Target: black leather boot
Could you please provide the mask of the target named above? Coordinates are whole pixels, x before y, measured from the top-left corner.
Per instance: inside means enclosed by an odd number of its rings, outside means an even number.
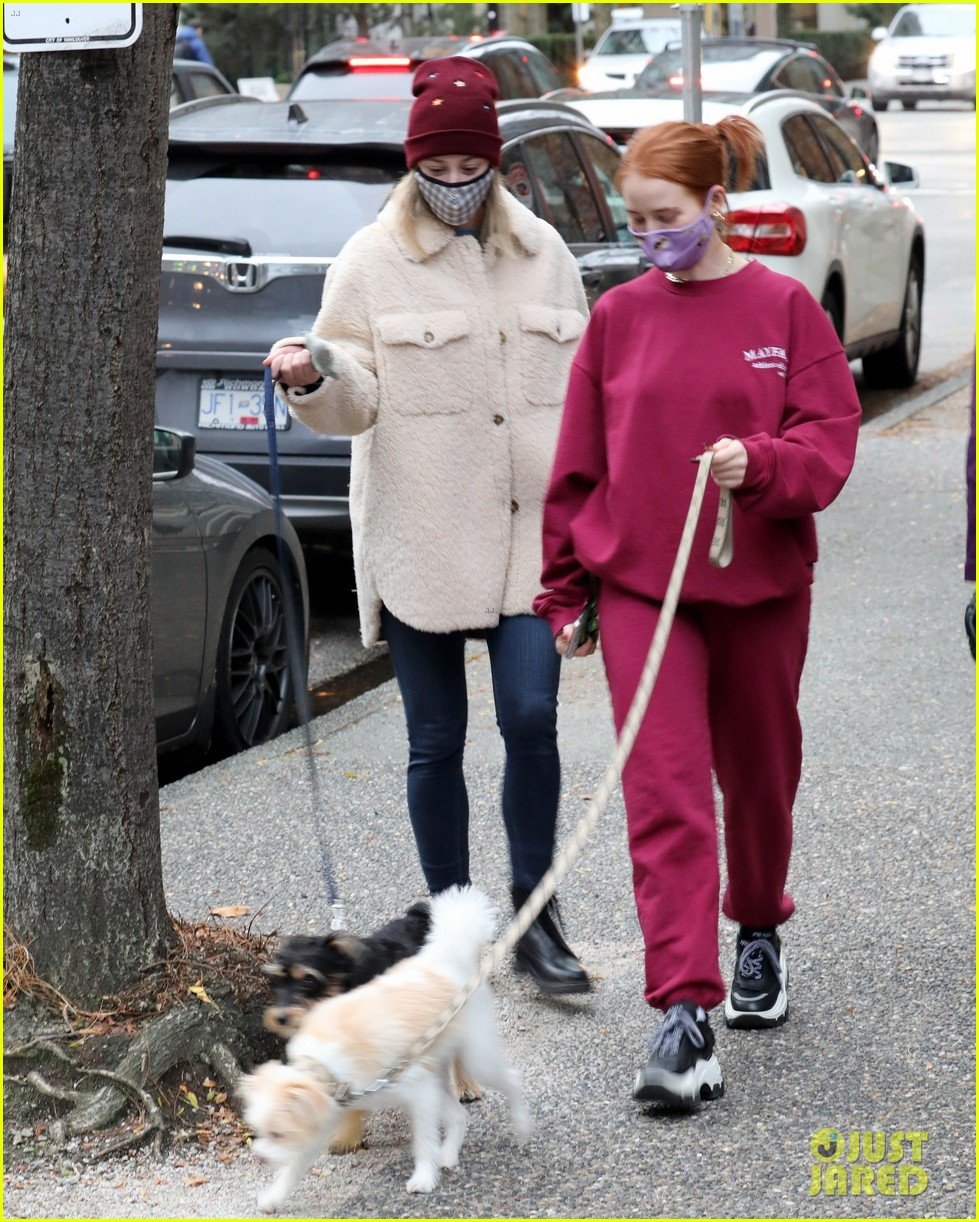
[[[554,994],[582,993],[590,991],[591,983],[580,963],[568,946],[561,930],[556,901],[552,898],[520,940],[515,951],[516,970],[530,973],[543,993]],[[521,908],[530,894],[528,890],[513,885],[510,890],[515,911]]]

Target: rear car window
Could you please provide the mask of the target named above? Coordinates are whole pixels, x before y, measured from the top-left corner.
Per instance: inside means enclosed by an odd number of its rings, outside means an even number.
[[[288,93],[291,101],[343,99],[389,99],[408,100],[412,98],[411,86],[413,75],[410,70],[356,71],[318,70],[314,69],[303,74]]]
[[[164,238],[189,235],[209,240],[240,240],[248,243],[251,253],[335,257],[349,237],[376,218],[396,182],[406,170],[402,159],[380,155],[371,160],[353,154],[300,158],[298,150],[264,156],[181,148],[171,145],[164,228]]]

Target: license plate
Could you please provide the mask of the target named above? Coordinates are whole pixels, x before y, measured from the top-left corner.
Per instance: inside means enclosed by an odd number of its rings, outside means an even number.
[[[199,395],[198,428],[203,429],[221,429],[241,431],[265,429],[264,402],[264,384],[263,380],[244,378],[205,378],[201,380]],[[288,429],[290,420],[285,404],[276,396],[274,402],[276,431]]]
[[[930,84],[934,83],[933,75],[931,71],[927,70],[914,70],[911,75],[911,83],[918,84]]]

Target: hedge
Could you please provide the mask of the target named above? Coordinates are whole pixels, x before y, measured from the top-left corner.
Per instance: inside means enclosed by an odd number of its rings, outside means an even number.
[[[525,39],[543,53],[554,65],[564,78],[569,86],[577,86],[576,69],[577,65],[576,54],[576,39],[574,34],[556,33],[552,34],[530,36]],[[584,46],[586,51],[592,48],[596,40],[595,35],[584,33]]]
[[[869,56],[874,46],[868,30],[841,30],[825,31],[809,29],[792,31],[791,37],[802,42],[811,43],[820,55],[830,63],[844,81],[866,79]]]

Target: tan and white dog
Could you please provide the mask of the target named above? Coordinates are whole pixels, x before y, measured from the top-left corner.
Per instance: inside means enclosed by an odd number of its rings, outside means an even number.
[[[282,1207],[307,1169],[325,1149],[350,1112],[335,1096],[342,1083],[356,1093],[393,1067],[442,1012],[471,977],[494,933],[494,912],[485,894],[468,887],[451,889],[432,899],[432,929],[420,952],[350,992],[318,1002],[305,1015],[287,1047],[288,1064],[269,1061],[244,1079],[239,1090],[245,1102],[244,1118],[256,1134],[253,1152],[280,1169],[271,1187],[259,1196],[258,1207],[268,1212]],[[440,1168],[456,1167],[467,1124],[467,1113],[452,1090],[450,1069],[454,1058],[476,1082],[507,1095],[515,1137],[522,1145],[531,1129],[518,1073],[505,1063],[489,989],[481,985],[430,1048],[387,1088],[356,1099],[354,1106],[360,1112],[400,1106],[411,1119],[414,1168],[406,1187],[409,1192],[431,1192],[438,1183]]]

